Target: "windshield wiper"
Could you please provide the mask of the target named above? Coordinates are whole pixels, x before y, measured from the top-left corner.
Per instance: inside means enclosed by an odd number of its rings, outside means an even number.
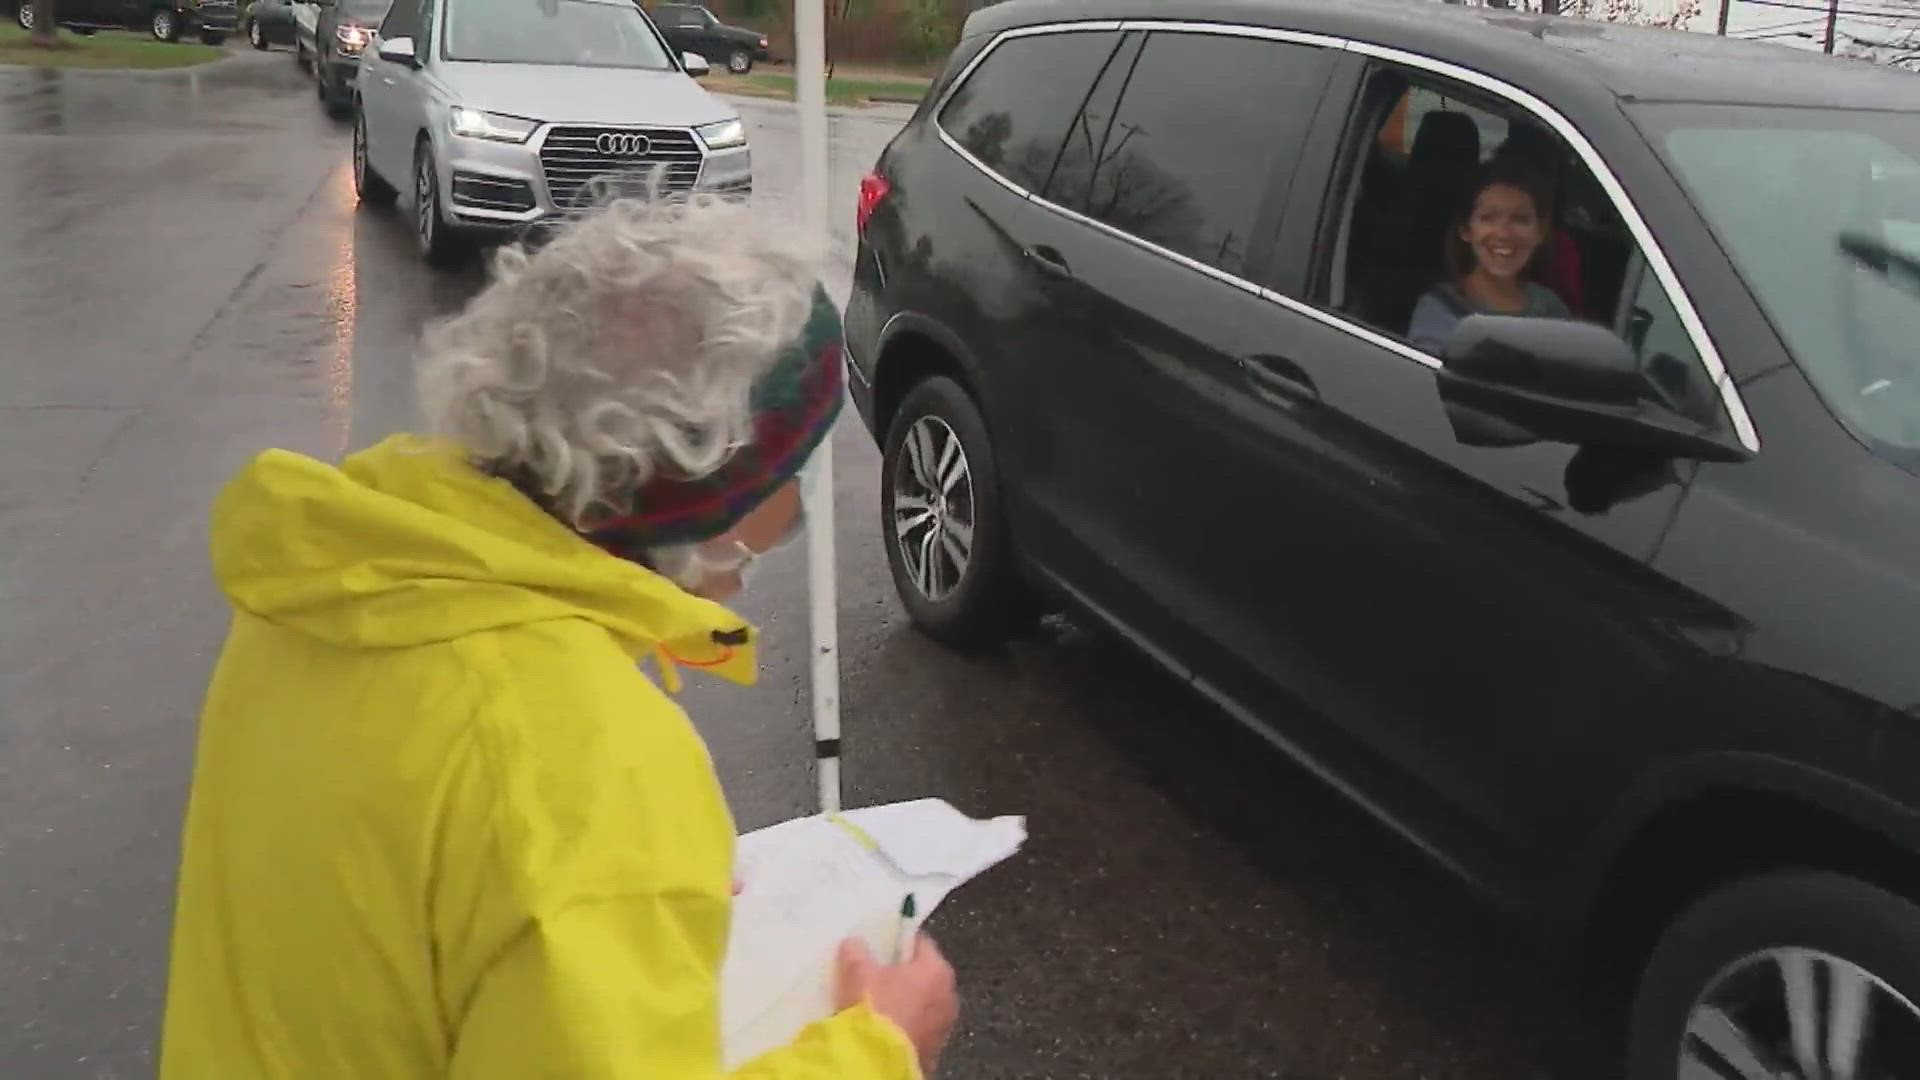
[[[1920,296],[1920,258],[1892,247],[1885,240],[1864,232],[1849,230],[1838,235],[1838,242],[1841,252],[1854,260],[1863,267],[1886,279],[1890,284]]]

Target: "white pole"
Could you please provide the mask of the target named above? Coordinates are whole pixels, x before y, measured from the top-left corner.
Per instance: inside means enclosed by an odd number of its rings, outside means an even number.
[[[837,648],[837,592],[832,437],[830,432],[809,466],[806,495],[808,508],[808,588],[812,650],[810,677],[817,774],[821,812],[835,812],[841,808],[840,763],[839,667]],[[828,250],[828,136],[825,103],[825,0],[795,0],[795,85],[799,125],[801,196],[799,220],[809,244],[823,257]]]

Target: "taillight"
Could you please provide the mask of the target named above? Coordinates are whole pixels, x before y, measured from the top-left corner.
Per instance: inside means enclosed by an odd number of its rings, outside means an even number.
[[[890,192],[890,184],[884,177],[877,174],[869,174],[860,180],[859,195],[856,214],[856,232],[863,236],[873,213]]]

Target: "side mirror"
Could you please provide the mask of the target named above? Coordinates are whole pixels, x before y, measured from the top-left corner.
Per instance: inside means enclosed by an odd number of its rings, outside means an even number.
[[[1459,323],[1445,349],[1439,390],[1457,437],[1470,446],[1512,446],[1545,439],[1587,447],[1629,450],[1666,457],[1738,462],[1750,456],[1746,450],[1668,407],[1624,340],[1602,326],[1571,320],[1471,314]]]
[[[690,53],[682,53],[682,59],[683,67],[690,76],[696,79],[706,77],[711,71],[710,65],[704,57],[698,54]]]
[[[413,38],[407,37],[398,37],[390,40],[382,40],[379,45],[378,54],[382,60],[415,68],[419,67]]]

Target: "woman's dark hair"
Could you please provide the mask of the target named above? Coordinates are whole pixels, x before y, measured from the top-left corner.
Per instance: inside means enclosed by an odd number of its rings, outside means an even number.
[[[1472,181],[1464,190],[1464,197],[1457,209],[1445,239],[1446,266],[1450,278],[1457,281],[1474,268],[1474,258],[1470,247],[1460,234],[1470,220],[1479,196],[1491,186],[1507,186],[1525,193],[1531,201],[1545,231],[1547,206],[1546,185],[1539,172],[1517,154],[1499,153],[1482,165]],[[1545,244],[1535,251],[1536,260]]]

